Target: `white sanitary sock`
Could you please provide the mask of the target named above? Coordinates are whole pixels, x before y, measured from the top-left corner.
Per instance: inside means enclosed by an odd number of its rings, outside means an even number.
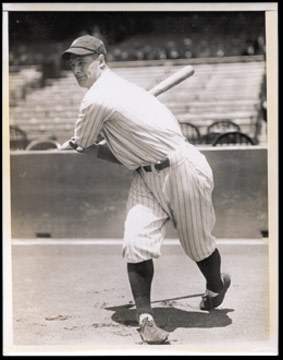
[[[145,313],[143,314],[141,314],[139,318],[139,323],[140,325],[145,318],[148,318],[148,320],[153,320],[153,318],[151,314]]]
[[[207,295],[210,297],[216,297],[219,293],[214,292],[210,290],[207,290]]]

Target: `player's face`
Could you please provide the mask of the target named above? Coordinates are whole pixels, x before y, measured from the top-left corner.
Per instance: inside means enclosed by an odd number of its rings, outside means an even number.
[[[71,55],[69,60],[69,64],[74,75],[80,87],[86,88],[90,88],[93,84],[98,78],[100,74],[100,68],[98,58],[98,56],[96,55],[77,56]]]

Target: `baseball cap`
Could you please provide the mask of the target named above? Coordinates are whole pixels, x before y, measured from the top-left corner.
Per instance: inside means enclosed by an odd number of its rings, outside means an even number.
[[[65,51],[61,55],[64,60],[67,60],[71,54],[81,56],[93,54],[102,54],[106,56],[107,52],[104,43],[99,39],[93,36],[88,35],[84,35],[74,40],[70,47]]]

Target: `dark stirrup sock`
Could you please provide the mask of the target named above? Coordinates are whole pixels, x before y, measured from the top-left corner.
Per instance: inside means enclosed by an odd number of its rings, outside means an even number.
[[[217,293],[223,288],[223,282],[221,276],[221,257],[219,252],[217,248],[210,256],[203,260],[198,262],[196,262],[200,270],[204,276],[206,280],[206,285],[207,289]]]
[[[153,315],[153,313],[150,302],[151,296],[151,285],[153,277],[154,271],[153,262],[152,260],[148,260],[140,263],[128,263],[127,266],[128,275],[137,311],[137,315],[138,319],[142,313],[147,313]]]

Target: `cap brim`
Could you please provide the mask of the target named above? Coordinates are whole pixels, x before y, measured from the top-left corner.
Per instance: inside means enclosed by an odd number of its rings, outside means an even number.
[[[94,54],[94,52],[86,49],[80,48],[70,48],[62,53],[61,56],[63,60],[68,60],[71,54],[81,56],[87,55]]]

